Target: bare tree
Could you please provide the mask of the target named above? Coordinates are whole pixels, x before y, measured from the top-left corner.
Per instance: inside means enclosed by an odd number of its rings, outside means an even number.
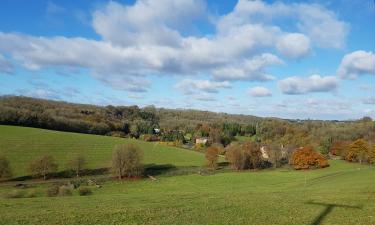
[[[112,167],[113,173],[119,178],[117,179],[121,179],[124,177],[133,177],[138,176],[141,174],[142,170],[141,159],[142,161],[143,154],[142,150],[137,146],[133,144],[130,144],[126,145],[122,144],[115,147],[112,160]]]
[[[45,181],[47,177],[47,174],[54,172],[56,172],[58,168],[58,166],[55,162],[54,158],[52,156],[46,155],[47,156],[43,156],[36,159],[29,164],[29,171],[33,174],[37,176],[42,176]]]
[[[5,156],[1,156],[0,154],[0,180],[12,177],[12,173],[9,161]]]
[[[78,177],[80,176],[80,172],[85,168],[86,164],[86,160],[84,156],[80,155],[74,157],[67,163],[67,167],[75,172],[77,178]]]

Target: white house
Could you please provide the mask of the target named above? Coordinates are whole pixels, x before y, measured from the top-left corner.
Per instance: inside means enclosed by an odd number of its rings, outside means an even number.
[[[208,138],[206,137],[199,137],[201,138],[196,138],[195,140],[196,144],[201,144],[205,145],[208,141]]]

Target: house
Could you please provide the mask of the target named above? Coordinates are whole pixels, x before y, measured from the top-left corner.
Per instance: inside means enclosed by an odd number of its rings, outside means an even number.
[[[262,146],[260,149],[262,154],[262,157],[265,159],[269,159],[269,155],[267,151],[266,146]]]
[[[201,144],[205,145],[208,141],[208,137],[199,137],[201,138],[196,138],[195,141],[196,144]]]

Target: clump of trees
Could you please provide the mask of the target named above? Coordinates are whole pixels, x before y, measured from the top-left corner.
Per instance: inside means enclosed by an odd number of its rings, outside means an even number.
[[[227,147],[226,154],[226,158],[233,169],[237,170],[248,169],[255,169],[262,168],[263,164],[262,151],[261,153],[260,147],[257,143],[251,142],[246,142],[242,145],[238,144],[234,144]]]
[[[34,175],[34,176],[41,177],[45,180],[47,179],[47,175],[49,174],[57,171],[58,167],[57,163],[55,163],[55,159],[51,156],[49,155],[45,155],[47,156],[42,156],[32,161],[29,165],[29,169],[30,173]]]
[[[7,179],[12,177],[12,172],[9,161],[5,156],[0,155],[0,180]]]
[[[219,155],[219,150],[218,148],[214,146],[211,146],[206,149],[205,155],[207,166],[208,168],[212,169],[216,169]]]
[[[324,168],[329,166],[328,160],[320,153],[316,151],[310,146],[305,146],[307,147],[300,148],[294,151],[292,155],[291,161],[291,165],[297,170],[304,169],[309,169]]]
[[[159,120],[155,113],[155,109],[149,107],[141,109],[137,106],[118,106],[120,107],[110,106],[102,107],[90,105],[68,103],[24,97],[12,96],[0,97],[0,124],[15,125],[41,128],[64,131],[104,135],[109,135],[114,134],[118,136],[126,136],[138,138],[141,134],[153,134],[154,128],[158,127]]]
[[[141,161],[143,157],[143,153],[141,149],[137,146],[133,144],[123,144],[115,147],[115,149],[113,153],[112,162],[112,171],[115,176],[120,180],[123,178],[137,177],[141,175],[143,171],[143,167],[142,166]]]

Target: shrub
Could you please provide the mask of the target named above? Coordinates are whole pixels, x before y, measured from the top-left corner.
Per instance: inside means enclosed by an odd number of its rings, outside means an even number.
[[[48,156],[43,156],[39,158],[36,159],[29,164],[29,170],[33,175],[38,176],[42,176],[45,181],[47,177],[47,174],[58,171],[57,170],[58,166],[55,162],[54,158],[51,156],[50,156],[46,155]]]
[[[5,156],[0,156],[0,180],[10,178],[12,177],[12,173],[9,161],[8,160]]]
[[[330,166],[329,165],[328,160],[320,153],[316,151],[312,148],[312,147],[309,146],[302,148],[296,150],[292,155],[291,163],[295,170],[304,169],[322,168]]]
[[[79,195],[82,196],[91,195],[92,193],[91,189],[87,187],[80,187],[78,190]]]
[[[122,145],[116,146],[115,150],[113,154],[112,163],[112,170],[115,175],[120,179],[124,177],[135,177],[140,176],[142,172],[142,168],[141,161],[143,154],[142,150],[137,146],[133,144],[129,144],[127,145]]]
[[[58,195],[61,196],[70,196],[72,195],[73,187],[70,185],[63,185],[59,187],[58,191]]]
[[[218,155],[219,151],[217,147],[211,146],[206,149],[205,156],[207,164],[208,167],[212,169],[216,169],[218,159]]]
[[[22,191],[18,190],[12,190],[12,191],[4,195],[6,196],[3,197],[8,198],[20,198],[24,197],[24,193]]]
[[[32,198],[36,197],[37,194],[35,190],[31,190],[24,196],[27,198]]]
[[[59,186],[57,185],[53,185],[49,187],[46,191],[47,196],[50,197],[54,197],[58,195],[59,193]]]

